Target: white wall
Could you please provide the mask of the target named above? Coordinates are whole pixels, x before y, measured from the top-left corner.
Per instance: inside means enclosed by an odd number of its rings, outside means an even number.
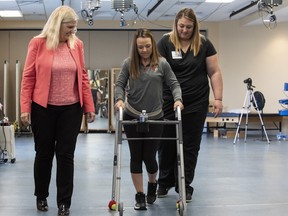
[[[223,74],[224,86],[224,105],[231,109],[242,108],[245,96],[247,92],[247,85],[242,82],[247,78],[251,78],[255,86],[254,91],[259,91],[263,93],[266,99],[266,103],[263,111],[266,113],[277,113],[281,107],[277,100],[285,98],[283,91],[285,82],[288,82],[287,63],[288,65],[288,32],[287,23],[278,23],[278,26],[274,30],[267,29],[264,25],[244,27],[246,26],[240,26],[240,22],[227,22],[221,24],[219,28],[219,45],[218,49],[219,53],[219,60]]]
[[[288,53],[288,32],[287,23],[278,23],[278,26],[272,30],[266,29],[264,25],[254,26],[243,26],[240,21],[228,21],[221,23],[201,23],[201,29],[207,30],[208,36],[215,46],[218,52],[220,66],[223,74],[224,86],[224,92],[223,103],[227,110],[242,108],[246,92],[246,85],[242,81],[248,77],[252,78],[255,91],[261,91],[264,95],[266,99],[266,104],[264,108],[264,113],[277,113],[281,107],[277,100],[284,98],[283,89],[284,83],[288,81],[287,71]],[[106,31],[78,31],[78,36],[84,41],[85,49],[85,59],[87,68],[96,68],[109,69],[113,67],[119,67],[123,59],[128,55],[130,43],[133,31],[109,31],[109,22],[105,22],[101,28],[105,27]],[[3,97],[3,69],[2,65],[5,59],[9,61],[11,73],[9,77],[10,92],[9,95],[13,98],[15,91],[13,85],[15,78],[14,74],[15,70],[15,61],[20,60],[22,67],[24,65],[28,42],[34,35],[38,34],[39,30],[31,31],[17,31],[17,28],[28,28],[33,29],[33,25],[36,29],[43,27],[42,23],[22,23],[17,25],[13,22],[0,22],[0,29],[9,29],[0,31],[0,61],[1,65],[0,72],[0,97]],[[14,99],[8,104],[9,108],[8,116],[14,120],[14,113],[15,101]],[[167,27],[165,31],[155,32],[155,38],[159,39],[162,34],[167,31]],[[149,23],[141,23],[134,28],[141,27],[149,27]],[[165,26],[172,26],[172,22],[165,22]],[[151,26],[152,29],[157,27],[160,28],[159,26]],[[116,25],[110,27],[115,29]],[[210,98],[213,99],[212,93]]]

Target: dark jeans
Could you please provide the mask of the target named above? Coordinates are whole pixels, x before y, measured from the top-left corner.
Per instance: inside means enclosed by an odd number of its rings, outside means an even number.
[[[36,156],[35,154],[34,169],[35,190],[34,195],[38,198],[43,199],[49,196],[49,186],[51,178],[51,174],[54,155],[56,155],[57,169],[56,174],[57,196],[57,204],[65,204],[69,207],[71,204],[71,199],[73,191],[74,165],[74,153],[76,145],[76,141],[80,130],[82,118],[82,109],[79,103],[65,106],[55,106],[49,105],[45,108],[33,102],[32,104],[31,119],[31,124],[34,137]]]
[[[144,161],[146,168],[147,172],[151,174],[158,172],[158,165],[156,155],[159,143],[160,140],[128,140],[129,147],[130,153],[130,173],[142,173],[142,164]],[[127,137],[130,138],[153,137],[161,137],[163,129],[163,125],[155,125],[150,124],[149,127],[149,132],[145,133],[139,132],[137,130],[137,125],[124,125],[124,129]],[[126,120],[130,120],[135,119],[124,112],[123,119]]]
[[[182,121],[183,143],[184,161],[185,183],[186,187],[186,191],[193,192],[193,188],[189,185],[192,183],[195,173],[195,170],[202,137],[203,129],[207,112],[206,110],[202,110],[204,111],[182,115]],[[175,186],[175,189],[178,193],[178,181],[177,158],[177,149],[176,142],[172,140],[163,140],[160,144],[158,153],[159,165],[159,178],[158,180],[159,186],[167,187],[171,187]],[[175,126],[168,125],[164,127],[163,137],[176,137],[176,131]]]

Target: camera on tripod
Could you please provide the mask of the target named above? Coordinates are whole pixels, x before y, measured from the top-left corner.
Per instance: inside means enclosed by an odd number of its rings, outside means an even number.
[[[248,78],[244,80],[244,83],[247,84],[247,89],[251,90],[254,88],[252,87],[256,87],[252,85],[252,79],[250,78]]]
[[[262,129],[264,132],[268,143],[270,143],[263,121],[261,116],[260,111],[264,111],[263,110],[265,104],[265,100],[264,95],[260,92],[258,91],[254,92],[253,89],[255,86],[252,85],[252,79],[250,78],[248,78],[244,80],[244,83],[247,84],[247,90],[246,95],[244,101],[243,108],[240,117],[239,121],[235,135],[234,140],[234,145],[239,134],[239,131],[242,120],[243,115],[244,111],[246,113],[246,117],[245,136],[245,143],[246,141],[247,130],[248,122],[248,115],[250,112],[251,106],[251,102],[258,113],[259,118],[261,123]]]
[[[250,78],[248,78],[244,80],[244,83],[251,86],[252,84],[252,79]]]

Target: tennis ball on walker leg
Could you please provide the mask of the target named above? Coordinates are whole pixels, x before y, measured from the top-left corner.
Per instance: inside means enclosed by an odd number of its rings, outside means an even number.
[[[108,206],[110,210],[116,210],[117,205],[116,207],[116,201],[112,200],[110,201]]]
[[[180,202],[179,204],[180,200],[179,199],[176,203],[176,209],[179,209],[180,207]]]
[[[112,210],[116,210],[116,206],[117,208],[116,203],[115,203],[113,204],[112,204],[111,208]]]

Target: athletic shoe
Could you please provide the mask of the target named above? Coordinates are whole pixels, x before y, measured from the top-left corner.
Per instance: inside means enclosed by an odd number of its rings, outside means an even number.
[[[152,183],[148,182],[147,197],[146,196],[147,200],[148,205],[149,204],[153,204],[155,202],[156,198],[157,183]]]
[[[147,210],[146,205],[146,201],[145,197],[146,198],[144,193],[142,192],[138,192],[135,196],[136,204],[135,202],[134,209],[137,210]]]
[[[172,187],[164,187],[160,185],[159,186],[159,187],[157,191],[157,194],[158,198],[162,198],[167,196],[168,192],[171,188]]]
[[[186,202],[191,202],[192,200],[192,193],[191,192],[187,192],[186,195]]]

